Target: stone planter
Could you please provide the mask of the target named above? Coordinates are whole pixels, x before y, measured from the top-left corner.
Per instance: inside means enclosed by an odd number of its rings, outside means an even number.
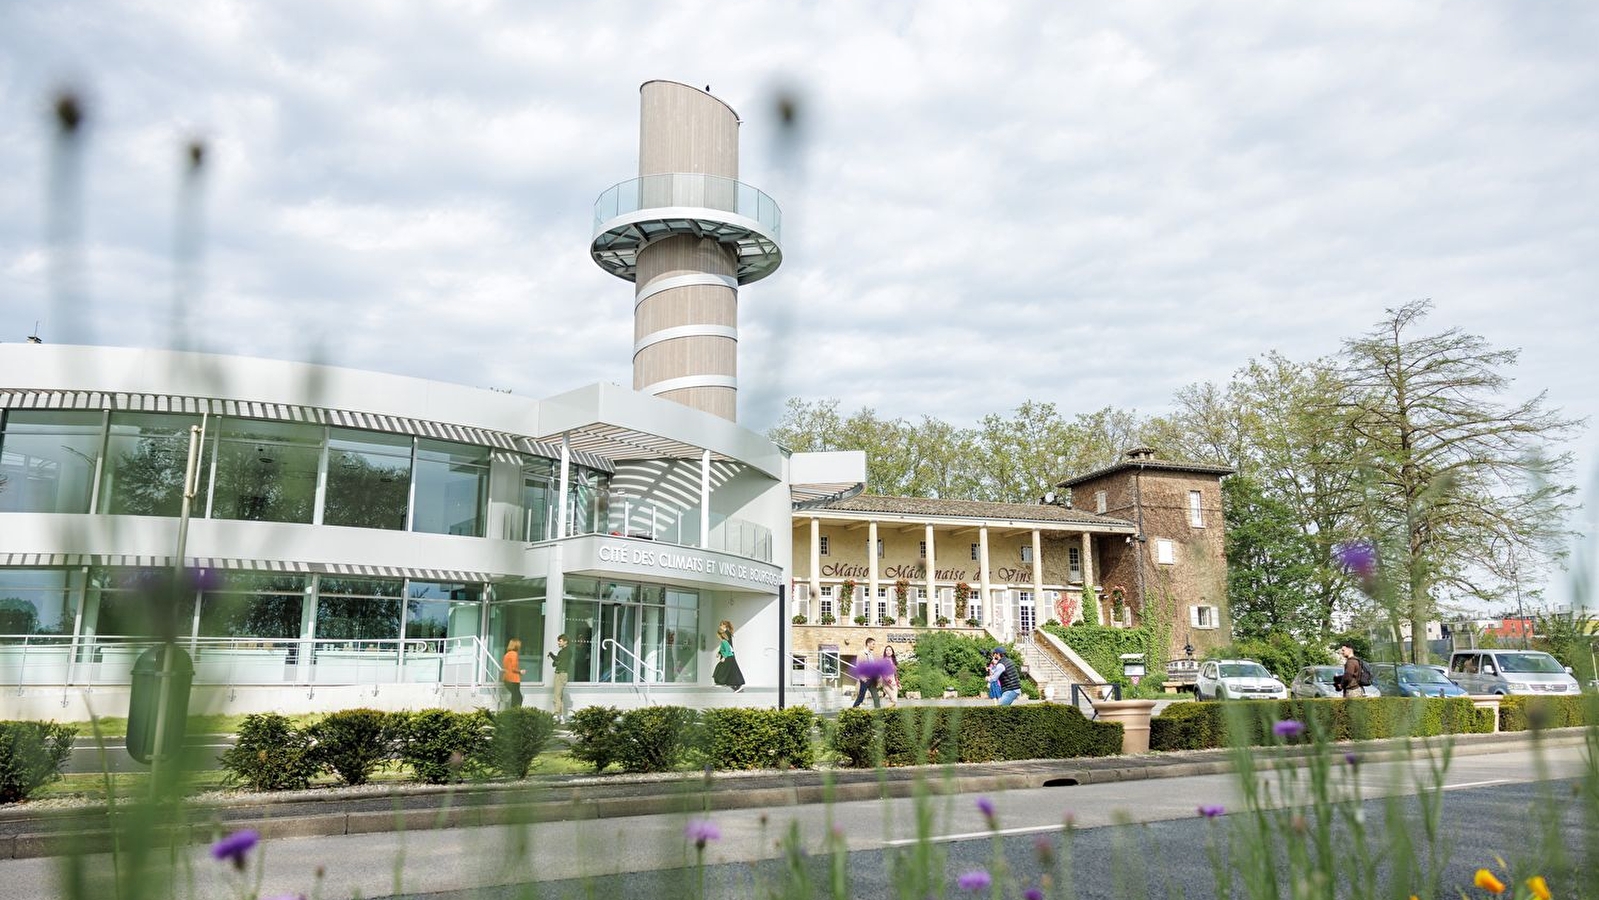
[[[1123,727],[1122,752],[1126,754],[1140,754],[1149,752],[1150,722],[1155,700],[1098,701],[1093,704],[1099,721],[1119,722]]]

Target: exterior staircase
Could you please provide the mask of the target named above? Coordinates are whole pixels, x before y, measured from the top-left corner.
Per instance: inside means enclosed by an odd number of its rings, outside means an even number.
[[[1052,697],[1057,702],[1070,703],[1071,685],[1091,680],[1076,666],[1056,651],[1045,641],[1030,633],[1017,636],[1016,645],[1022,656],[1028,674],[1039,686],[1041,692],[1046,699]]]

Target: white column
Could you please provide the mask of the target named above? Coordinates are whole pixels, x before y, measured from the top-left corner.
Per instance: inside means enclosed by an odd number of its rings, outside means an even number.
[[[868,600],[866,608],[870,623],[874,625],[877,623],[876,610],[877,596],[879,585],[879,570],[877,550],[878,534],[878,523],[874,520],[868,523]]]
[[[558,530],[557,537],[562,538],[567,537],[570,522],[569,501],[571,454],[570,444],[568,435],[562,434],[560,453],[560,469],[557,526]]]
[[[820,611],[820,549],[819,518],[812,516],[810,520],[810,536],[809,559],[810,610],[808,616],[819,621]]]
[[[1092,558],[1092,546],[1091,535],[1085,531],[1081,536],[1082,573],[1085,594],[1090,587],[1095,587],[1096,604],[1097,602],[1097,589],[1095,581]],[[1093,621],[1088,618],[1088,611],[1084,607],[1081,613],[1085,621]]]
[[[1040,626],[1050,618],[1049,611],[1049,604],[1044,596],[1043,583],[1043,569],[1041,531],[1035,528],[1032,532],[1032,569],[1033,599],[1035,611],[1035,627]]]
[[[925,557],[926,606],[924,613],[926,624],[931,627],[936,621],[938,605],[936,588],[934,527],[930,523],[925,525],[926,559]]]
[[[707,449],[702,452],[701,463],[701,479],[700,492],[701,514],[701,548],[709,549],[711,485],[711,451]]]
[[[992,619],[992,613],[989,608],[993,601],[991,594],[990,569],[988,534],[988,527],[984,525],[979,527],[979,587],[983,608],[983,619],[978,623],[981,625]]]

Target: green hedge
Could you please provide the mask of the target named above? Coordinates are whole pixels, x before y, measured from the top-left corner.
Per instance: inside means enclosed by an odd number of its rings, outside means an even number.
[[[464,713],[441,709],[428,709],[401,715],[398,752],[401,759],[425,782],[439,784],[479,775],[490,760],[494,722],[492,714],[485,709]]]
[[[841,712],[831,738],[831,749],[844,757],[849,766],[861,768],[875,766],[879,759],[887,766],[933,763],[1065,758],[1114,755],[1121,752],[1122,725],[1088,720],[1076,708],[1050,703],[1005,707],[907,707],[877,710],[848,709]]]
[[[1599,724],[1599,697],[1592,695],[1558,697],[1508,696],[1501,699],[1499,711],[1499,726],[1501,731],[1524,731],[1536,726],[1540,728],[1554,728],[1577,727]]]
[[[809,768],[814,762],[812,735],[816,717],[808,708],[801,706],[780,710],[736,708],[710,709],[701,714],[702,735],[701,744],[707,765],[720,770],[741,770],[771,768]]]
[[[60,777],[60,771],[70,755],[77,729],[52,722],[0,721],[0,804],[17,802],[26,798],[37,788]]]
[[[236,744],[222,753],[218,759],[231,781],[239,782],[256,791],[290,790],[306,788],[323,766],[314,753],[312,737],[287,717],[277,713],[247,714],[238,730]]]
[[[314,757],[322,767],[333,771],[348,785],[366,784],[373,770],[394,757],[403,716],[368,708],[358,708],[331,713],[305,729],[314,744]]]
[[[1328,699],[1276,701],[1176,702],[1151,721],[1150,749],[1157,751],[1218,748],[1237,742],[1251,746],[1273,743],[1272,726],[1278,721],[1288,719],[1302,721],[1330,740],[1372,739],[1402,736],[1429,736],[1464,733],[1487,733],[1493,730],[1492,710],[1477,709],[1468,698],[1436,698],[1419,699],[1397,698]]]

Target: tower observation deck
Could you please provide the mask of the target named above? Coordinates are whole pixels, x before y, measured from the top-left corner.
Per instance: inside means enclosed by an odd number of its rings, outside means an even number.
[[[635,283],[634,388],[736,421],[737,410],[737,287],[769,276],[781,263],[779,206],[767,194],[738,180],[738,115],[725,103],[699,88],[668,81],[648,81],[641,88],[639,176],[609,187],[596,201],[591,256],[607,272]]]

